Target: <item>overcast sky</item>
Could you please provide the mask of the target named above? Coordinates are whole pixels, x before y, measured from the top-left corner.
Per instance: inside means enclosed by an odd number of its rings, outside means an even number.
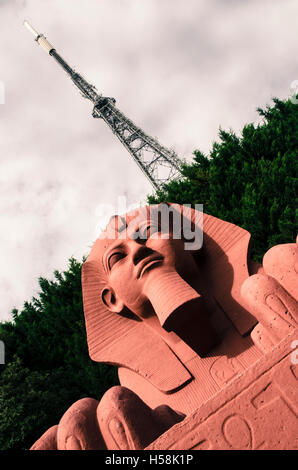
[[[25,18],[40,32],[44,33],[60,54],[105,95],[115,97],[119,108],[138,125],[165,145],[175,149],[181,157],[191,160],[193,151],[198,148],[207,153],[217,138],[219,126],[239,132],[245,123],[258,121],[257,108],[271,102],[273,96],[284,98],[290,95],[290,84],[298,78],[297,61],[298,0],[42,0],[0,0],[0,92],[5,87],[5,105],[0,95],[0,148],[1,163],[0,184],[0,252],[1,268],[0,291],[1,298],[0,319],[10,319],[12,307],[22,308],[23,302],[38,293],[38,276],[52,277],[54,269],[65,269],[71,256],[81,259],[95,239],[100,217],[99,204],[117,204],[117,196],[126,196],[128,204],[144,201],[152,188],[131,157],[102,121],[92,119],[92,105],[80,96],[66,75],[36,43],[22,24]]]

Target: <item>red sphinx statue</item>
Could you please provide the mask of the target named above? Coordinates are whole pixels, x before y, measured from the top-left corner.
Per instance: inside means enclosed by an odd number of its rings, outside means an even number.
[[[145,207],[141,211],[113,217],[104,232],[94,244],[82,271],[83,298],[89,353],[92,360],[118,365],[120,385],[109,389],[99,402],[91,398],[84,398],[73,404],[62,417],[59,423],[44,433],[31,449],[235,449],[281,449],[297,447],[297,362],[293,358],[293,341],[298,340],[297,324],[298,320],[297,289],[298,255],[296,243],[275,246],[265,254],[262,266],[249,260],[248,254],[250,234],[240,227],[178,204],[165,204]],[[160,216],[167,213],[169,222],[164,228]],[[183,229],[188,224],[190,229],[186,238]],[[201,233],[203,243],[197,243]]]

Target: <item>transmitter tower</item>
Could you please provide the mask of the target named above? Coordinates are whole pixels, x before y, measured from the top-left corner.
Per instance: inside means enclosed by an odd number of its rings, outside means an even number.
[[[39,33],[25,20],[24,24],[27,28],[34,36],[36,41],[65,71],[79,90],[83,97],[91,101],[93,105],[92,117],[103,119],[125,147],[156,190],[161,189],[162,185],[167,183],[181,174],[181,168],[182,160],[179,159],[175,152],[163,146],[154,138],[145,133],[141,128],[137,126],[116,107],[114,98],[101,96],[93,85],[87,82],[81,75],[68,65],[66,61],[58,54],[56,50],[49,42],[44,35]]]

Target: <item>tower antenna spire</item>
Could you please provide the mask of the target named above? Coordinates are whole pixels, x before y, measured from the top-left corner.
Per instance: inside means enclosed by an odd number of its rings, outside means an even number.
[[[178,157],[174,151],[163,146],[154,138],[145,133],[140,127],[138,127],[118,109],[115,105],[116,100],[111,97],[105,97],[98,93],[96,87],[87,82],[83,77],[67,64],[67,63],[57,52],[43,34],[39,33],[25,20],[24,25],[33,35],[36,41],[64,70],[68,74],[72,81],[79,90],[83,97],[91,101],[93,105],[92,117],[103,119],[131,155],[137,164],[149,180],[153,187],[157,190],[161,189],[164,184],[181,175],[181,170],[182,160]]]

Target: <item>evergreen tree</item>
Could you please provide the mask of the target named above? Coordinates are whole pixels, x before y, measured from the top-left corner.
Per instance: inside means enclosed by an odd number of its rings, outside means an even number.
[[[184,165],[181,179],[167,184],[153,196],[148,197],[148,202],[152,204],[166,201],[191,204],[202,203],[204,207],[204,212],[243,227],[252,234],[251,255],[254,260],[260,261],[267,250],[275,244],[291,242],[295,241],[297,226],[297,162],[298,140],[298,106],[290,101],[281,101],[275,98],[273,106],[258,110],[263,119],[262,123],[256,126],[249,124],[244,127],[240,138],[232,131],[219,130],[220,142],[215,142],[208,157],[198,150],[194,151],[194,162]]]
[[[39,282],[41,290],[38,298],[33,298],[31,303],[26,302],[21,312],[13,311],[13,322],[0,323],[0,339],[5,343],[6,364],[0,366],[0,449],[6,449],[30,447],[41,434],[52,425],[57,424],[65,411],[75,401],[84,397],[91,397],[99,400],[107,389],[118,383],[116,368],[103,364],[94,363],[89,357],[86,336],[82,303],[81,272],[82,264],[71,258],[68,270],[63,273],[55,272],[55,280],[51,281],[40,277]]]
[[[74,401],[87,396],[99,399],[107,389],[118,383],[116,369],[107,365],[95,363],[89,359],[82,303],[81,272],[82,263],[71,258],[68,269],[63,273],[55,272],[53,282],[40,277],[40,294],[30,302],[26,302],[21,312],[13,310],[13,321],[0,324],[0,339],[5,343],[6,365],[0,365],[0,450],[29,448],[40,435],[51,426],[58,423],[62,415]],[[250,124],[245,126],[240,137],[231,131],[219,130],[220,142],[214,144],[208,157],[198,150],[194,151],[194,162],[183,167],[183,177],[166,185],[153,196],[147,197],[150,204],[166,201],[193,204],[203,203],[205,212],[243,227],[252,234],[252,255],[254,259],[260,261],[264,253],[275,244],[295,241],[297,222],[297,160],[298,138],[298,106],[289,101],[284,102],[274,99],[274,105],[258,112],[263,118],[263,122],[257,126]]]

